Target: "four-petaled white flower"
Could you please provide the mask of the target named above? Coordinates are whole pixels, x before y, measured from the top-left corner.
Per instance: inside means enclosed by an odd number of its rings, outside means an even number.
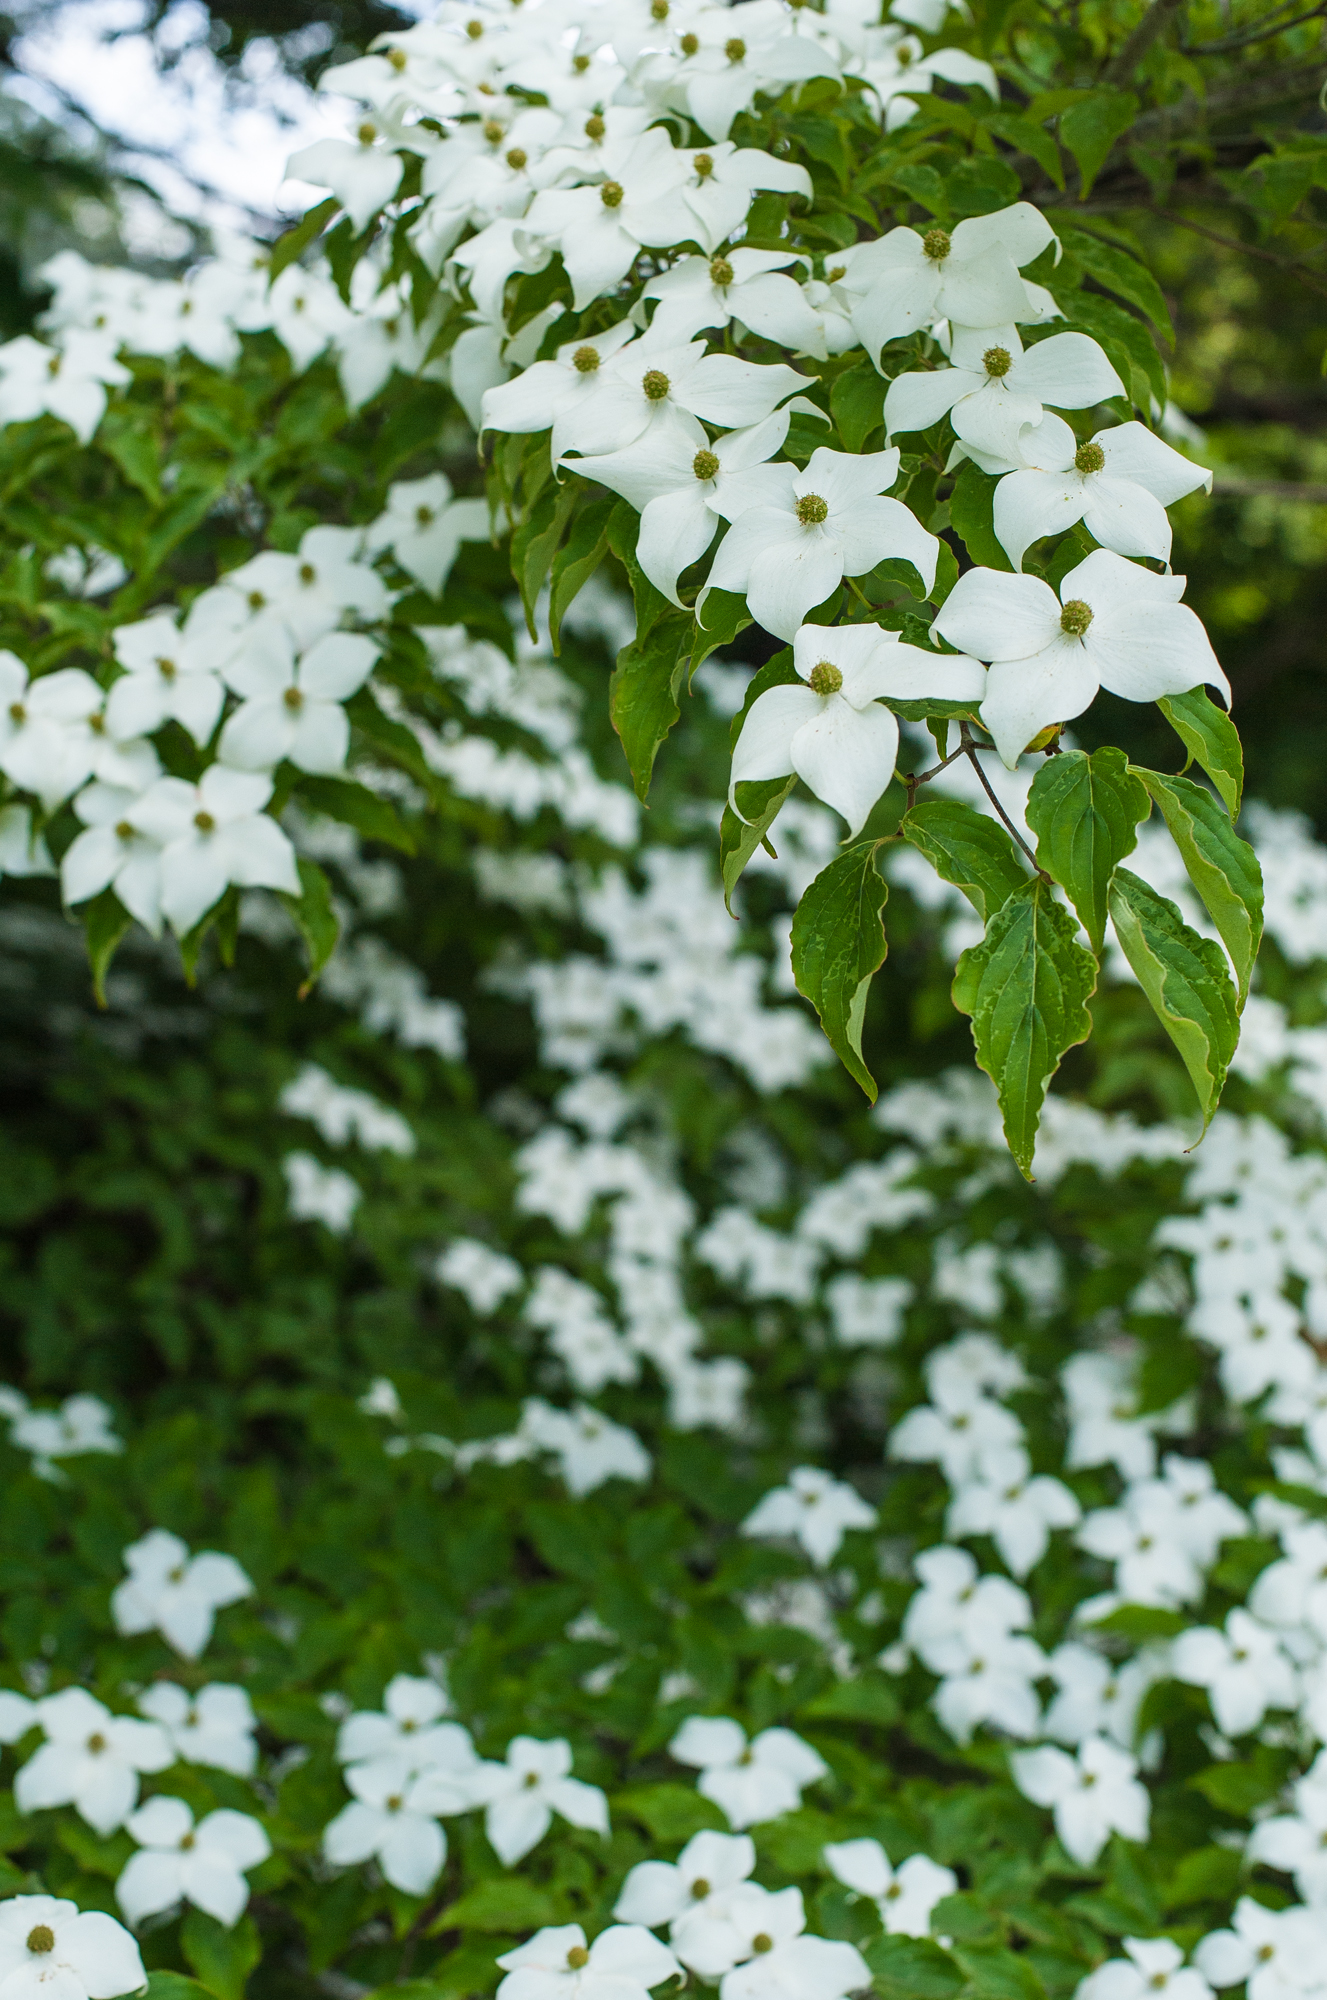
[[[349,742],[349,722],[342,704],[362,686],[378,657],[378,646],[364,634],[334,631],[320,638],[297,660],[288,640],[264,650],[242,651],[226,664],[227,683],[245,699],[223,728],[218,752],[223,762],[247,771],[269,771],[283,758],[312,773],[334,773],[343,769]]]
[[[1327,1752],[1320,1752],[1313,1765],[1293,1786],[1295,1812],[1263,1819],[1254,1826],[1246,1848],[1247,1857],[1292,1875],[1302,1899],[1320,1907],[1327,1903]]]
[[[416,1777],[412,1762],[403,1758],[380,1757],[347,1768],[344,1781],[355,1796],[323,1830],[323,1853],[332,1864],[345,1867],[375,1858],[386,1880],[405,1894],[422,1895],[429,1889],[442,1869],[447,1853],[446,1835],[437,1820],[436,1787],[424,1801],[415,1795],[426,1781]]]
[[[1196,613],[1180,603],[1186,579],[1155,574],[1100,548],[1063,576],[1059,596],[1040,578],[975,568],[961,577],[934,621],[934,627],[948,642],[992,664],[980,715],[1006,765],[1013,768],[1026,745],[1047,725],[1072,719],[1088,707],[1101,687],[1130,701],[1151,701],[1211,683],[1230,701],[1229,685]]]
[[[749,502],[719,547],[706,587],[744,594],[754,619],[773,635],[790,641],[808,612],[831,595],[844,578],[862,575],[888,556],[911,561],[928,591],[934,583],[939,544],[902,502],[882,497],[899,476],[898,449],[859,455],[841,453],[819,446],[802,472],[785,462],[754,468],[747,474]],[[705,592],[696,607],[703,623]]]
[[[1076,1526],[1082,1516],[1079,1503],[1069,1488],[1053,1476],[1032,1474],[1029,1456],[1022,1445],[1011,1445],[982,1452],[974,1475],[956,1488],[946,1518],[946,1532],[956,1538],[972,1534],[992,1536],[1008,1569],[1021,1578],[1045,1555],[1052,1529]]]
[[[1165,1995],[1167,2000],[1211,2000],[1211,1988],[1199,1969],[1184,1964],[1184,1953],[1173,1940],[1164,1937],[1149,1939],[1124,1938],[1122,1942],[1127,1958],[1109,1960],[1095,1969],[1079,1986],[1074,2000],[1151,2000],[1154,1995]]]
[[[951,232],[935,224],[922,235],[908,228],[896,228],[880,239],[860,243],[834,257],[846,289],[854,296],[853,324],[864,346],[877,363],[883,343],[946,320],[957,326],[983,328],[1023,323],[1040,318],[1043,309],[1018,271],[1056,240],[1049,225],[1036,207],[1022,201],[994,214],[960,220]]]
[[[612,1925],[587,1946],[583,1928],[574,1924],[543,1929],[523,1944],[497,1958],[496,1962],[506,1975],[497,1989],[498,2000],[642,2000],[651,1988],[682,1973],[674,1954],[646,1929],[638,1925]]]
[[[432,596],[440,595],[463,541],[488,541],[490,534],[489,508],[483,499],[456,499],[446,474],[437,472],[420,479],[395,483],[388,488],[386,508],[366,530],[366,548],[373,553],[389,549],[402,568]]]
[[[1176,1679],[1206,1688],[1217,1727],[1228,1737],[1241,1736],[1256,1728],[1269,1708],[1294,1709],[1298,1694],[1297,1676],[1276,1635],[1238,1606],[1227,1615],[1224,1633],[1210,1627],[1193,1627],[1177,1636],[1172,1653],[1172,1671]]]
[[[956,328],[948,368],[900,375],[891,382],[883,407],[887,434],[925,431],[947,414],[956,437],[971,448],[979,463],[990,457],[1002,461],[1017,457],[1020,432],[1041,422],[1045,408],[1086,408],[1124,394],[1124,387],[1101,347],[1087,335],[1075,333],[1052,334],[1025,352],[1013,325],[991,328]]]
[[[125,814],[125,820],[161,846],[161,910],[180,935],[190,931],[232,883],[245,887],[269,887],[295,896],[301,893],[293,846],[275,820],[261,810],[273,791],[271,776],[212,765],[195,786],[173,776],[160,779]]]
[[[814,1749],[790,1730],[780,1727],[766,1728],[748,1742],[744,1729],[733,1719],[695,1716],[686,1720],[668,1745],[670,1756],[701,1770],[696,1789],[719,1805],[735,1830],[763,1822],[798,1808],[803,1788],[828,1774],[826,1765]]]
[[[384,1690],[382,1711],[355,1711],[342,1722],[337,1737],[337,1757],[343,1764],[386,1755],[412,1759],[420,1770],[433,1761],[436,1752],[446,1756],[451,1746],[450,1735],[459,1725],[445,1723],[440,1731],[437,1727],[448,1714],[451,1705],[443,1688],[434,1680],[402,1673],[395,1675]]]
[[[957,1891],[958,1879],[953,1871],[918,1852],[894,1867],[880,1843],[874,1839],[860,1838],[825,1846],[825,1860],[835,1878],[849,1888],[875,1901],[887,1933],[921,1937],[930,1935],[932,1911],[938,1902]]]
[[[188,1658],[198,1658],[210,1640],[217,1610],[235,1603],[253,1592],[253,1584],[234,1557],[209,1550],[191,1557],[186,1543],[168,1531],[156,1528],[123,1551],[129,1575],[112,1593],[111,1609],[118,1631],[130,1636],[158,1629],[176,1651]]]
[[[1049,414],[1019,438],[1021,465],[1000,479],[993,498],[994,533],[1018,571],[1028,547],[1045,536],[1062,533],[1081,520],[1097,542],[1120,555],[1169,562],[1173,537],[1165,507],[1199,488],[1211,491],[1212,472],[1193,464],[1138,421],[1099,431],[1080,445],[1068,424]]]
[[[122,1824],[138,1800],[139,1773],[157,1774],[174,1762],[174,1751],[165,1731],[149,1721],[115,1715],[81,1687],[69,1687],[36,1703],[36,1719],[45,1731],[46,1741],[18,1771],[14,1781],[14,1801],[22,1813],[71,1804],[103,1838]]]
[[[750,1536],[789,1536],[798,1540],[817,1565],[823,1567],[837,1552],[847,1531],[874,1527],[879,1515],[852,1487],[819,1468],[799,1467],[790,1472],[787,1484],[766,1494],[742,1524],[741,1533]]]
[[[221,711],[225,691],[216,672],[216,649],[195,636],[185,636],[172,615],[160,611],[134,624],[118,627],[113,636],[116,661],[127,671],[112,686],[106,702],[106,727],[116,739],[150,734],[170,718],[180,723],[199,746],[208,741]]]
[[[375,122],[365,119],[359,124],[354,141],[327,137],[293,153],[287,164],[287,177],[330,189],[347,213],[357,233],[365,230],[374,216],[395,194],[405,166],[400,154],[377,144],[381,135]]]
[[[620,1922],[654,1927],[668,1922],[673,1928],[673,1941],[678,1945],[687,1923],[694,1915],[719,1913],[734,1890],[751,1876],[756,1860],[754,1843],[747,1834],[725,1834],[706,1829],[693,1836],[672,1864],[654,1860],[638,1863],[629,1871],[612,1913]]]
[[[108,388],[126,385],[131,379],[129,370],[114,358],[116,337],[101,331],[71,328],[63,330],[60,347],[47,346],[25,334],[0,346],[0,423],[24,422],[48,413],[68,424],[83,444],[88,444],[106,409]]]
[[[566,1740],[544,1741],[521,1735],[509,1743],[505,1762],[480,1765],[473,1784],[475,1801],[486,1804],[485,1829],[489,1842],[505,1865],[511,1866],[529,1852],[547,1832],[555,1812],[575,1825],[606,1835],[609,1829],[608,1805],[603,1791],[571,1776],[572,1752]]]
[[[1319,1911],[1302,1908],[1271,1910],[1245,1895],[1236,1903],[1231,1928],[1210,1933],[1197,1944],[1192,1957],[1198,1970],[1213,1988],[1245,1984],[1249,2000],[1283,2000],[1287,1994],[1313,1992],[1312,1974],[1322,1963],[1327,1941],[1327,1928]]]
[[[128,1931],[114,1919],[101,1911],[80,1912],[75,1902],[43,1895],[18,1896],[0,1903],[0,1995],[5,2000],[115,2000],[115,1996],[142,1990],[148,1981],[136,1943]]]
[[[1056,1832],[1063,1847],[1075,1861],[1091,1866],[1114,1831],[1135,1842],[1146,1840],[1150,1814],[1150,1797],[1137,1776],[1137,1759],[1102,1737],[1090,1737],[1081,1744],[1076,1757],[1048,1745],[1012,1754],[1010,1769],[1020,1791],[1035,1803],[1053,1811]]]
[[[242,1687],[226,1684],[207,1684],[193,1695],[172,1681],[156,1681],[138,1697],[139,1712],[164,1728],[178,1757],[184,1761],[222,1769],[241,1777],[252,1776],[257,1766],[256,1718],[247,1693]]]
[[[110,887],[131,916],[155,937],[162,931],[160,844],[138,829],[126,816],[141,795],[126,788],[94,781],[77,794],[73,809],[84,826],[63,854],[59,870],[64,901],[73,907]]]
[[[34,793],[50,813],[91,774],[96,759],[92,718],[99,720],[104,697],[95,680],[78,668],[64,668],[30,681],[26,669],[12,652],[0,651],[0,769],[18,788]]]
[[[193,1813],[183,1800],[159,1794],[129,1816],[125,1827],[139,1846],[116,1881],[116,1898],[132,1925],[187,1900],[225,1926],[233,1926],[247,1905],[250,1890],[244,1873],[267,1859],[272,1850],[268,1836],[257,1818],[228,1808],[213,1810],[195,1825]]]
[[[894,776],[899,740],[898,720],[880,698],[910,701],[928,698],[979,707],[988,681],[983,666],[963,654],[928,653],[873,624],[844,626],[802,625],[793,637],[793,667],[805,685],[791,683],[767,688],[752,704],[733,752],[729,798],[738,812],[737,785],[798,774],[816,795],[842,814],[854,838]],[[734,533],[753,516],[743,515]]]

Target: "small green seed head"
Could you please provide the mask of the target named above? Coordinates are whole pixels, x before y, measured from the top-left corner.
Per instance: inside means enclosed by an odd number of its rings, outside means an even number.
[[[799,497],[795,504],[795,514],[800,524],[807,527],[823,524],[828,516],[828,504],[824,498],[813,492]]]
[[[512,171],[518,172],[524,169],[528,162],[528,156],[525,150],[518,147],[510,148],[506,155],[506,163]]]
[[[567,1966],[573,1970],[579,1970],[588,1964],[590,1954],[584,1946],[572,1946],[567,1953]]]
[[[731,38],[725,43],[724,52],[729,61],[735,64],[740,62],[744,59],[747,52],[746,43],[741,38]]]
[[[930,260],[938,262],[949,256],[951,249],[951,238],[947,231],[939,227],[933,227],[926,232],[922,240],[924,254]]]
[[[700,46],[699,37],[691,31],[681,36],[680,45],[682,54],[686,57],[691,57],[698,53]]]
[[[483,136],[487,143],[495,146],[501,142],[505,135],[506,128],[498,121],[494,119],[484,120],[482,127]]]
[[[366,147],[371,146],[375,141],[378,135],[376,126],[366,120],[358,128],[357,135],[359,143]]]
[[[714,171],[714,161],[712,155],[706,152],[700,152],[693,157],[693,167],[696,174],[702,180],[711,176]]]
[[[577,74],[583,74],[589,69],[591,60],[589,56],[584,54],[579,54],[573,57],[572,63],[573,71]]]
[[[653,369],[646,371],[642,379],[642,389],[646,399],[652,402],[660,402],[668,396],[670,385],[669,378],[663,371]]]
[[[720,461],[717,455],[711,450],[703,448],[695,454],[693,462],[693,471],[696,478],[701,481],[709,481],[714,479],[720,471]]]
[[[576,349],[573,355],[573,365],[577,372],[584,375],[593,373],[600,367],[601,359],[597,349],[587,344]]]
[[[624,191],[620,183],[610,180],[602,185],[600,189],[600,198],[604,207],[611,210],[617,209],[621,204],[624,198]]]
[[[605,134],[606,126],[604,118],[599,113],[594,113],[585,121],[584,130],[586,136],[593,142],[598,142],[602,140]]]
[[[1099,473],[1105,466],[1105,453],[1101,445],[1093,441],[1080,444],[1076,451],[1074,462],[1076,470],[1083,474]]]
[[[1013,358],[1008,349],[1000,346],[994,346],[985,351],[983,358],[983,368],[990,379],[1001,380],[1008,374],[1013,364]]]
[[[730,260],[721,254],[712,258],[710,264],[710,277],[713,284],[722,288],[732,284],[734,277],[734,269]]]
[[[1068,636],[1081,639],[1086,633],[1093,621],[1094,614],[1091,608],[1084,600],[1072,599],[1063,604],[1060,620],[1061,630]]]
[[[825,697],[839,693],[843,684],[843,674],[839,668],[827,660],[822,660],[813,667],[808,678],[808,685],[816,695]]]

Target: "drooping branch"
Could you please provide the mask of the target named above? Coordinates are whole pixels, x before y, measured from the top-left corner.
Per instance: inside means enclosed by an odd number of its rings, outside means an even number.
[[[1150,48],[1163,34],[1184,6],[1186,0],[1152,0],[1152,4],[1119,50],[1102,72],[1101,82],[1106,85],[1124,86],[1131,80],[1139,63]]]

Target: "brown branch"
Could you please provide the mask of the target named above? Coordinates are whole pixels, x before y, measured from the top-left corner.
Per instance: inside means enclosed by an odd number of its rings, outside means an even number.
[[[1100,80],[1103,85],[1124,85],[1131,79],[1138,64],[1153,44],[1165,31],[1185,3],[1185,0],[1152,0],[1152,4],[1122,46],[1103,71]]]
[[[1224,247],[1269,263],[1278,268],[1293,272],[1305,286],[1323,296],[1327,296],[1327,284],[1305,270],[1300,260],[1285,257],[1239,239],[1226,236],[1175,211],[1157,204],[1148,204],[1152,212],[1158,216]]]
[[[1171,138],[1193,128],[1245,111],[1254,111],[1294,99],[1315,100],[1319,94],[1327,68],[1321,59],[1308,66],[1302,61],[1252,72],[1245,81],[1201,98],[1192,94],[1172,104],[1141,114],[1126,137],[1132,142]]]
[[[963,723],[961,727],[963,739],[962,748],[969,760],[994,810],[1030,863],[1037,875],[1049,879],[1040,868],[1033,852],[998,798],[987,777],[977,753],[977,747],[970,736],[967,724]]]

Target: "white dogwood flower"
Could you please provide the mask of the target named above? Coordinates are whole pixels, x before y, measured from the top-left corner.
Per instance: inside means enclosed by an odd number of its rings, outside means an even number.
[[[138,1800],[139,1774],[161,1772],[174,1761],[174,1752],[166,1733],[152,1722],[115,1715],[82,1688],[69,1687],[36,1703],[36,1715],[47,1740],[19,1770],[14,1781],[14,1802],[23,1813],[71,1804],[103,1838],[122,1824]]]
[[[1211,1988],[1199,1969],[1184,1964],[1184,1953],[1173,1940],[1164,1937],[1148,1939],[1122,1938],[1126,1958],[1109,1960],[1097,1967],[1079,1986],[1074,2000],[1152,2000],[1153,1995],[1165,1995],[1167,2000],[1211,2000]]]
[[[1165,507],[1199,488],[1211,492],[1213,473],[1193,464],[1138,421],[1100,431],[1080,445],[1068,425],[1049,413],[1018,440],[1023,465],[1000,479],[993,498],[995,535],[1018,570],[1028,547],[1043,537],[1064,532],[1080,519],[1097,542],[1121,555],[1169,562],[1173,537]]]
[[[720,1806],[734,1829],[740,1830],[797,1809],[803,1788],[826,1775],[827,1767],[812,1747],[786,1728],[776,1727],[763,1730],[748,1742],[745,1732],[734,1719],[694,1716],[687,1719],[669,1743],[669,1752],[676,1760],[701,1770],[696,1789]]]
[[[1054,1477],[1033,1474],[1027,1450],[1019,1444],[987,1450],[979,1456],[975,1474],[957,1485],[946,1516],[946,1533],[956,1538],[971,1534],[991,1536],[1007,1566],[1016,1577],[1024,1577],[1046,1552],[1052,1529],[1076,1526],[1082,1516],[1079,1503],[1068,1487]]]
[[[444,1689],[433,1679],[399,1673],[392,1678],[384,1691],[382,1711],[357,1711],[346,1717],[338,1731],[336,1751],[340,1762],[351,1763],[388,1754],[412,1761],[422,1770],[431,1760],[430,1750],[438,1746],[434,1730],[450,1712],[450,1702]]]
[[[139,1847],[116,1880],[115,1895],[131,1925],[187,1901],[228,1927],[234,1925],[247,1905],[250,1889],[244,1873],[267,1859],[272,1847],[262,1824],[254,1817],[226,1807],[212,1811],[195,1824],[193,1813],[183,1800],[159,1794],[130,1815],[125,1826]]]
[[[880,1843],[874,1839],[860,1838],[825,1846],[825,1860],[835,1878],[849,1888],[874,1900],[887,1933],[921,1937],[931,1934],[931,1914],[936,1904],[959,1889],[956,1873],[918,1852],[894,1867]]]
[[[62,855],[60,870],[62,894],[66,904],[77,905],[111,887],[125,909],[155,937],[161,932],[161,847],[125,817],[141,796],[122,787],[93,782],[77,794],[73,810],[85,826]]]
[[[786,274],[786,266],[804,261],[796,253],[760,250],[738,246],[720,250],[710,257],[683,257],[648,283],[642,297],[660,300],[653,326],[666,329],[674,339],[688,339],[699,330],[725,327],[734,319],[751,331],[786,346],[825,358],[825,340],[821,319],[800,284]]]
[[[651,1988],[680,1975],[681,1969],[673,1953],[646,1929],[637,1925],[614,1925],[605,1930],[588,1947],[582,1927],[576,1924],[544,1928],[525,1943],[498,1957],[496,1962],[506,1975],[497,1989],[498,2000],[643,2000]]]
[[[636,1864],[627,1875],[612,1913],[619,1921],[655,1927],[668,1922],[680,1929],[693,1915],[719,1913],[734,1889],[752,1875],[756,1859],[754,1843],[747,1834],[726,1834],[706,1829],[691,1837],[674,1863],[649,1860]]]
[[[780,685],[764,690],[749,710],[733,753],[729,797],[735,811],[737,785],[797,774],[817,796],[843,815],[854,838],[893,777],[899,744],[898,720],[880,699],[942,699],[980,704],[987,679],[979,663],[963,655],[928,653],[871,624],[830,627],[803,624],[793,637],[793,664],[804,685]],[[740,516],[733,532],[739,531],[761,508]]]
[[[395,483],[388,488],[386,509],[366,530],[366,547],[373,552],[390,550],[401,567],[432,596],[440,595],[463,541],[488,541],[490,533],[488,505],[481,499],[456,499],[446,474],[437,472],[420,479]]]
[[[241,651],[226,666],[226,679],[245,699],[224,725],[219,746],[220,760],[243,770],[268,772],[284,758],[306,771],[330,774],[344,769],[351,727],[342,704],[364,684],[380,652],[375,642],[359,632],[332,631],[317,640],[297,660],[288,640],[262,652]]]
[[[921,234],[909,228],[896,228],[879,240],[861,242],[835,255],[835,264],[843,269],[842,283],[855,298],[852,321],[863,344],[877,364],[883,343],[946,320],[965,328],[1010,326],[1041,318],[1042,309],[1019,274],[1019,267],[1033,261],[1056,238],[1042,213],[1030,203],[1020,202],[996,213],[960,220],[951,231],[936,224]]]
[[[75,1902],[43,1895],[16,1896],[0,1903],[0,1994],[7,2000],[114,2000],[114,1996],[143,1991],[148,1981],[136,1943],[126,1928],[101,1911],[80,1912]]]
[[[789,1474],[787,1484],[769,1491],[741,1524],[741,1532],[748,1536],[787,1536],[797,1539],[818,1566],[823,1568],[839,1550],[845,1532],[873,1527],[879,1516],[852,1487],[819,1468],[798,1467]]]
[[[1147,1839],[1150,1811],[1149,1795],[1137,1776],[1137,1759],[1102,1737],[1085,1739],[1075,1757],[1051,1745],[1012,1754],[1010,1769],[1019,1790],[1034,1803],[1052,1809],[1057,1836],[1070,1857],[1088,1867],[1095,1861],[1113,1831],[1136,1843]]]
[[[1228,1737],[1243,1736],[1259,1726],[1268,1708],[1294,1709],[1297,1701],[1297,1676],[1275,1633],[1237,1606],[1228,1613],[1223,1632],[1207,1626],[1193,1627],[1177,1635],[1172,1652],[1172,1669],[1175,1679],[1206,1688],[1217,1727]]]
[[[104,697],[96,682],[79,668],[64,668],[29,681],[27,669],[12,652],[0,651],[0,769],[18,788],[34,793],[50,813],[91,774],[96,758],[92,717],[99,719]]]
[[[1245,1851],[1247,1857],[1292,1875],[1303,1901],[1322,1907],[1327,1901],[1327,1753],[1321,1751],[1309,1771],[1292,1786],[1295,1812],[1263,1819],[1254,1826]]]
[[[1023,428],[1041,423],[1045,406],[1074,409],[1088,407],[1126,393],[1115,370],[1096,341],[1081,333],[1052,334],[1025,351],[1013,324],[989,328],[956,327],[951,345],[951,367],[900,375],[891,382],[883,404],[886,434],[924,431],[948,414],[955,436],[980,455],[1003,461],[1016,456]]]
[[[186,1658],[197,1658],[211,1639],[216,1611],[253,1594],[253,1582],[231,1555],[207,1551],[192,1557],[185,1542],[166,1530],[154,1529],[122,1552],[129,1575],[112,1593],[111,1607],[117,1630],[130,1636],[156,1629]]]
[[[348,1866],[375,1859],[387,1881],[407,1895],[425,1895],[441,1871],[447,1855],[447,1840],[430,1803],[422,1803],[414,1796],[419,1783],[408,1760],[382,1757],[347,1768],[344,1780],[354,1797],[323,1830],[323,1853],[334,1866]]]
[[[1196,613],[1180,603],[1186,579],[1153,573],[1101,548],[1065,574],[1057,594],[1040,578],[976,568],[962,576],[934,621],[934,628],[950,643],[992,664],[980,715],[1006,765],[1012,770],[1027,743],[1048,725],[1074,718],[1090,705],[1101,687],[1131,701],[1154,701],[1210,682],[1230,701],[1229,685]]]
[[[572,1747],[564,1740],[541,1741],[522,1734],[510,1741],[505,1762],[482,1764],[474,1776],[473,1799],[485,1805],[485,1830],[491,1846],[506,1866],[513,1866],[545,1836],[555,1812],[577,1826],[605,1835],[609,1830],[608,1804],[602,1790],[572,1777]]]
[[[25,334],[0,346],[0,424],[25,422],[47,413],[68,424],[83,445],[90,441],[106,410],[108,388],[126,385],[131,379],[129,370],[114,358],[117,339],[107,332],[72,328],[64,330],[59,347],[47,346]]]
[[[225,691],[214,670],[216,662],[212,650],[195,638],[185,638],[172,615],[160,611],[137,623],[117,628],[113,636],[115,657],[126,672],[112,687],[106,701],[106,727],[116,739],[150,734],[170,718],[179,722],[199,745],[207,743],[221,711]]]
[[[675,149],[667,129],[657,125],[643,134],[615,168],[614,177],[590,186],[543,190],[537,194],[520,226],[524,234],[560,251],[573,289],[573,307],[578,312],[619,283],[646,244],[669,245],[676,241],[680,219],[665,198],[678,187],[690,168],[689,157]]]
[[[301,893],[293,846],[275,820],[262,811],[273,790],[270,776],[212,765],[195,786],[174,777],[161,778],[124,816],[132,825],[162,846],[161,910],[178,934],[187,934],[233,882],[243,887],[269,887],[295,896]]]
[[[785,363],[759,364],[721,353],[708,354],[702,341],[678,341],[666,324],[626,347],[605,366],[592,372],[596,382],[589,395],[563,409],[554,421],[551,451],[559,463],[571,451],[586,455],[617,452],[686,413],[729,429],[758,424],[809,381]]]
[[[140,1712],[164,1728],[178,1757],[187,1762],[223,1769],[237,1776],[250,1777],[257,1768],[256,1718],[247,1693],[242,1687],[226,1684],[207,1684],[192,1696],[176,1682],[155,1680],[137,1699]]]
[[[379,126],[367,118],[360,123],[353,142],[332,137],[321,139],[293,154],[287,162],[287,177],[331,190],[346,211],[357,233],[364,231],[377,212],[393,197],[401,180],[404,164],[399,154],[381,147]]]
[[[860,576],[888,556],[911,561],[928,591],[933,586],[939,545],[900,501],[881,497],[898,476],[898,450],[858,455],[839,453],[819,446],[802,472],[786,462],[755,468],[748,474],[750,503],[734,523],[717,552],[706,587],[745,595],[754,619],[773,635],[790,641],[808,612],[829,597],[845,576]],[[697,611],[703,622],[703,596]]]

